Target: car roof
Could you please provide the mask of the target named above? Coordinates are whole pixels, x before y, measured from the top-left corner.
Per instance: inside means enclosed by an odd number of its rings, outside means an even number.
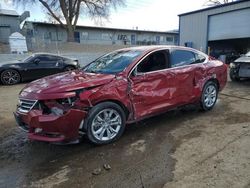
[[[182,46],[168,45],[152,45],[150,46],[142,46],[130,47],[117,50],[117,51],[128,50],[136,50],[147,51],[151,51],[165,49],[169,49],[169,50],[173,49],[188,50],[197,52],[201,52],[197,50],[192,48]]]
[[[61,56],[56,54],[51,53],[41,52],[35,52],[37,53],[33,53],[33,55],[43,55],[56,56]]]

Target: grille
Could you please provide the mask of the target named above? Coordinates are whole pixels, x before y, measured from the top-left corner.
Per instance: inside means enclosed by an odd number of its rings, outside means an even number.
[[[27,113],[37,104],[37,100],[31,100],[23,99],[19,99],[19,102],[18,111],[22,113]]]

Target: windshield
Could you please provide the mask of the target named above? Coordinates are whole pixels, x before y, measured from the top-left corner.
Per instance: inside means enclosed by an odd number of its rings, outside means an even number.
[[[250,57],[250,50],[249,52],[245,54],[246,56]]]
[[[35,55],[30,55],[32,56],[29,56],[23,59],[23,62],[29,62],[34,56]]]
[[[83,69],[86,72],[97,73],[110,74],[114,74],[118,73],[122,71],[129,65],[138,57],[141,55],[142,55],[143,51],[137,50],[121,50],[123,51],[118,51],[107,54],[94,61],[88,65]]]

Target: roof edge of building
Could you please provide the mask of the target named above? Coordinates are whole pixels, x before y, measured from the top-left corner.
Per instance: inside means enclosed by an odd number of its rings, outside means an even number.
[[[213,9],[224,7],[232,5],[241,3],[245,2],[250,1],[250,0],[238,0],[240,1],[236,1],[228,3],[217,5],[201,9],[196,10],[194,11],[183,13],[178,15],[179,17],[184,16],[191,14],[197,13]]]
[[[84,28],[99,29],[116,30],[130,31],[139,32],[149,32],[169,34],[179,34],[179,32],[175,31],[158,31],[148,30],[144,30],[128,29],[120,28],[104,27],[92,26],[76,25],[76,27],[80,28]],[[45,25],[49,25],[60,26],[60,24],[56,23],[43,22],[33,21],[25,21],[25,23],[40,24]]]
[[[19,14],[15,11],[17,10],[7,9],[1,9],[0,7],[0,15],[4,15],[9,16],[19,17]]]

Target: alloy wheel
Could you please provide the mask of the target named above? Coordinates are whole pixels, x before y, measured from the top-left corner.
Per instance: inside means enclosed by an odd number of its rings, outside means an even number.
[[[95,138],[96,139],[100,141],[107,141],[111,140],[115,137],[116,137],[120,130],[122,125],[122,118],[120,114],[114,109],[105,109],[101,111],[93,118],[93,120],[91,126],[91,130],[93,135]]]
[[[205,89],[204,98],[204,104],[207,105],[205,106],[209,108],[213,106],[216,101],[217,95],[217,90],[215,86],[214,85],[210,85]]]
[[[3,83],[4,84],[8,85],[12,85],[20,82],[20,76],[18,72],[14,70],[8,70],[4,71],[1,75],[1,80]]]

